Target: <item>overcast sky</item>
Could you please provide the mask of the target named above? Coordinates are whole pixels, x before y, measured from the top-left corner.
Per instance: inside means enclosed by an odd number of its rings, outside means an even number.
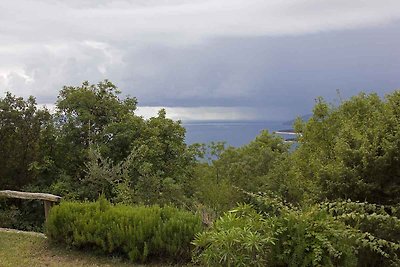
[[[322,96],[331,101],[335,101],[337,88],[345,98],[356,94],[361,91],[384,94],[400,88],[400,0],[391,0],[178,0],[0,0],[0,94],[9,91],[21,96],[35,95],[39,103],[54,103],[59,90],[65,85],[78,85],[85,80],[95,83],[107,77],[125,93],[138,98],[143,114],[154,112],[159,107],[167,107],[171,117],[185,119],[258,119],[271,120],[290,119],[296,116],[309,113],[317,96]]]

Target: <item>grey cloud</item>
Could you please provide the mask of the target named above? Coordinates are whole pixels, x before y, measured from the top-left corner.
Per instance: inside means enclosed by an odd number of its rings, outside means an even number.
[[[314,100],[317,96],[323,96],[333,100],[336,96],[336,89],[340,89],[345,98],[362,91],[375,91],[384,93],[400,87],[400,63],[398,59],[400,55],[400,32],[396,23],[393,27],[379,28],[356,31],[336,32],[295,37],[270,38],[272,37],[232,39],[220,39],[206,45],[184,49],[174,49],[166,47],[150,48],[126,59],[128,63],[126,74],[124,87],[136,92],[143,104],[149,105],[194,106],[214,105],[219,106],[259,106],[271,105],[278,107],[283,105],[297,112],[309,112]],[[135,71],[135,62],[146,61],[146,75],[134,75],[140,72],[140,67]],[[140,88],[146,88],[142,92]]]
[[[354,28],[392,22],[400,17],[400,2],[396,0],[377,1],[369,0],[347,2],[334,0],[321,1],[317,0],[300,1],[228,0],[151,1],[146,4],[142,1],[55,1],[5,0],[0,3],[0,18],[3,35],[9,36],[13,40],[27,40],[32,42],[43,41],[89,39],[118,42],[119,41],[130,42],[172,42],[175,46],[211,37],[226,36],[247,36],[299,34],[310,33],[328,30]]]
[[[94,47],[85,43],[71,43],[73,44],[44,45],[46,46],[35,45],[25,50],[23,48],[18,55],[20,61],[20,65],[9,65],[10,73],[0,71],[0,77],[2,77],[3,83],[0,90],[10,90],[22,95],[35,95],[41,100],[44,98],[53,100],[63,85],[76,84],[88,79],[92,79],[96,81],[107,78],[107,66],[111,65],[115,63],[105,51]],[[9,54],[0,52],[0,56],[4,58],[10,58]],[[19,78],[18,84],[15,83],[16,74]]]
[[[398,27],[400,18],[400,2],[396,0],[376,1],[371,0],[355,1],[333,0],[271,1],[251,0],[185,0],[95,1],[5,0],[0,3],[0,93],[10,90],[19,95],[36,95],[40,102],[52,102],[63,85],[78,85],[84,80],[95,82],[108,77],[128,94],[138,97],[142,105],[191,107],[196,106],[254,107],[269,113],[278,112],[288,117],[309,112],[315,97],[321,95],[333,99],[338,88],[347,97],[361,90],[369,91],[374,90],[383,93],[399,87],[400,31]]]

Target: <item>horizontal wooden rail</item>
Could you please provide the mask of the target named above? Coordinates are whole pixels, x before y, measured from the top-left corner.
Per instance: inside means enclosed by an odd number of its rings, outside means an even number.
[[[1,190],[0,193],[0,197],[9,198],[26,199],[37,200],[41,200],[44,202],[45,216],[47,222],[48,215],[51,208],[53,204],[60,201],[61,197],[60,196],[44,193],[36,193],[24,192],[8,190]]]
[[[29,199],[44,200],[54,202],[58,202],[62,199],[60,198],[62,197],[51,194],[43,193],[36,193],[24,192],[7,190],[4,190],[0,191],[0,197],[14,198],[25,199]]]

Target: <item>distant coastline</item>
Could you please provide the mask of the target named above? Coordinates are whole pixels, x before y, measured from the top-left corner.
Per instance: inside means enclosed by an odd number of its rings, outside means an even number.
[[[263,130],[267,130],[271,133],[277,132],[287,128],[286,121],[262,121],[258,120],[254,121],[243,120],[237,121],[183,121],[182,124],[186,129],[186,140],[187,144],[200,143],[208,143],[214,141],[225,141],[228,145],[238,147],[246,144],[255,139],[256,136]],[[289,139],[293,139],[293,130],[284,130],[286,133],[278,134],[286,140]]]

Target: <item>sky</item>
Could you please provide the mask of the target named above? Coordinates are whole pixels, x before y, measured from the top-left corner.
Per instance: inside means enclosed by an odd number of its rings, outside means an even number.
[[[94,84],[107,78],[120,88],[124,94],[137,97],[140,105],[138,113],[146,117],[156,113],[159,108],[166,107],[170,118],[188,120],[289,120],[297,116],[310,113],[316,97],[321,96],[333,103],[338,100],[337,89],[343,99],[362,92],[376,92],[381,96],[400,88],[400,1],[394,0],[133,0],[1,0],[0,5],[0,96],[9,91],[23,98],[34,94],[39,104],[53,104],[63,85],[79,85],[86,80]]]

